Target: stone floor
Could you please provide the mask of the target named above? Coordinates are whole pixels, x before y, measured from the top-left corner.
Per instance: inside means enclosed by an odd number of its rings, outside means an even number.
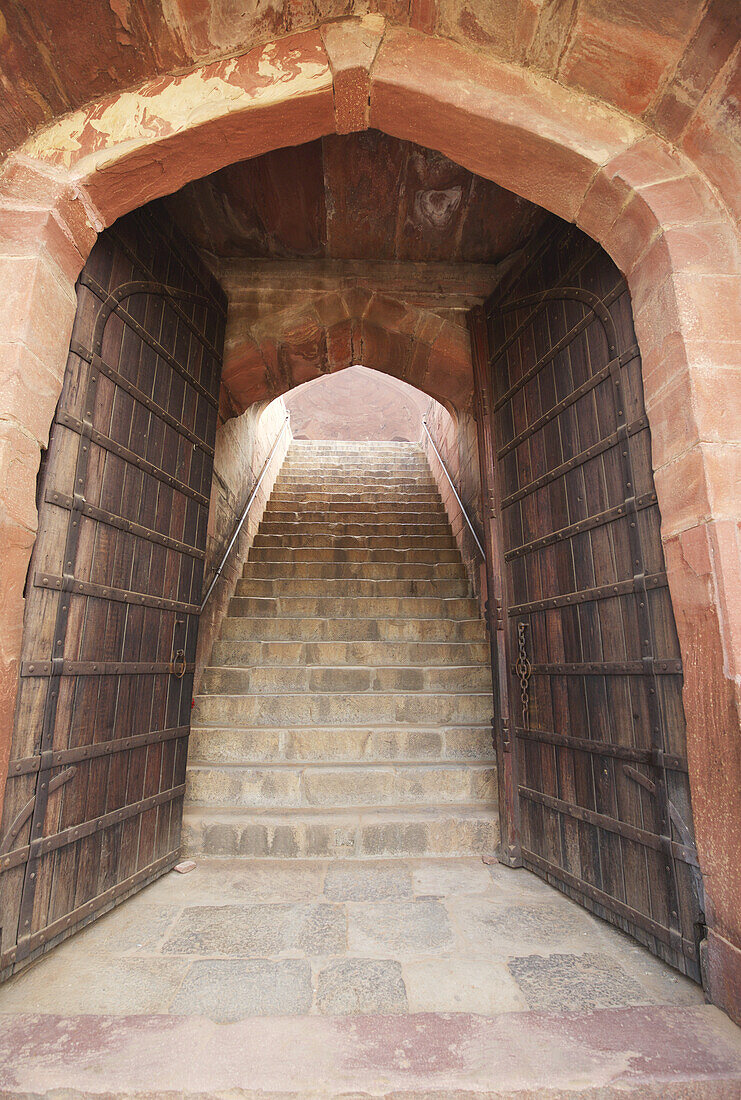
[[[123,1095],[336,1096],[613,1096],[712,1096],[741,1097],[741,1034],[720,1012],[704,1004],[700,989],[530,874],[473,859],[409,860],[378,862],[202,861],[189,875],[170,873],[0,988],[0,1095]]]

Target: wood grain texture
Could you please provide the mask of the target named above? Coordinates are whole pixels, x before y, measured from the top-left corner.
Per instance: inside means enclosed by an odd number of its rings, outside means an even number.
[[[1,972],[5,975],[170,866],[177,859],[196,641],[216,426],[225,315],[224,294],[168,220],[137,211],[100,237],[77,284],[78,306],[63,389],[39,481],[39,531],[27,585],[22,672],[0,848]]]
[[[627,285],[607,254],[576,229],[558,226],[535,242],[486,306],[497,488],[500,501],[513,721],[514,786],[519,795],[516,828],[524,864],[640,940],[661,957],[699,980],[699,940],[704,923],[704,896],[694,846],[682,700],[682,665],[665,571],[638,352]],[[527,656],[532,665],[525,711],[520,680],[514,670],[520,624],[524,624]]]

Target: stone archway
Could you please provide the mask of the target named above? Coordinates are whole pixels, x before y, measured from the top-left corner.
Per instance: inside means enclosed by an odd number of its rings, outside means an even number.
[[[455,161],[578,225],[603,245],[628,278],[643,361],[646,402],[654,442],[653,460],[670,584],[685,665],[685,701],[698,845],[710,899],[709,979],[712,998],[738,1015],[741,992],[740,866],[734,856],[741,846],[741,759],[737,742],[741,616],[737,539],[739,447],[739,234],[722,199],[692,162],[623,113],[511,64],[486,59],[463,47],[384,24],[376,17],[333,24],[182,75],[160,79],[72,114],[36,136],[6,163],[0,182],[3,283],[10,288],[3,305],[5,371],[0,462],[4,485],[3,653],[0,694],[1,760],[7,762],[22,626],[22,590],[36,525],[35,484],[40,448],[48,437],[74,314],[74,281],[98,231],[125,212],[230,162],[325,134],[372,127],[440,150]]]
[[[407,382],[449,407],[456,407],[469,397],[471,381],[471,354],[467,331],[433,312],[387,294],[375,293],[363,286],[353,286],[320,296],[310,305],[276,314],[267,325],[255,325],[228,349],[222,378],[235,412],[241,412],[255,401],[279,396],[296,385],[358,363]]]

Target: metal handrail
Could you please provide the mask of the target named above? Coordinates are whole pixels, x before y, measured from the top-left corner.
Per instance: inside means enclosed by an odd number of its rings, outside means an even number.
[[[483,548],[462,501],[427,425],[426,419],[422,418],[422,424],[434,451],[439,461],[443,471],[452,489],[461,511],[474,539],[483,560],[485,560],[485,553]]]
[[[238,522],[216,572],[200,605],[199,614],[203,612],[205,606],[219,578],[233,547],[246,520],[248,513],[262,482],[280,441],[288,425],[290,417],[287,415],[281,428],[267,457],[257,480],[252,490]]]

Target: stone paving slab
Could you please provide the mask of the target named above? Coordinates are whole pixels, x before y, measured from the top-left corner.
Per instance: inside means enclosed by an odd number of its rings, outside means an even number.
[[[284,904],[210,906],[196,906],[185,909],[170,930],[162,947],[163,953],[190,956],[225,956],[256,957],[275,956],[291,952],[307,955],[332,955],[345,953],[347,945],[347,917],[342,907],[325,904]]]
[[[256,1017],[237,1023],[216,1023],[212,1019],[148,1015],[121,1017],[19,1015],[2,1018],[0,1029],[0,1095],[75,1098],[96,1095],[172,1100],[174,1096],[192,1098],[226,1094],[248,1100],[307,1100],[370,1097],[392,1100],[463,1100],[474,1095],[481,1100],[564,1100],[577,1097],[588,1100],[735,1100],[741,1095],[741,1042],[739,1031],[713,1007],[681,1008],[663,1006],[570,1013],[531,1012],[488,1017],[464,1013],[395,1015]]]
[[[479,859],[424,859],[401,860],[275,861],[233,860],[200,861],[188,876],[171,873],[95,923],[0,988],[0,1012],[104,1012],[108,1014],[201,1012],[212,1018],[236,1020],[266,1012],[295,1012],[293,981],[303,988],[300,1001],[308,1014],[400,1011],[501,1013],[540,1008],[586,1008],[616,1004],[701,1004],[702,991],[609,925],[592,916],[529,873],[486,864]],[[262,999],[259,987],[266,973],[274,975],[275,1000]],[[337,975],[349,976],[342,996]],[[234,962],[235,967],[207,965],[218,960]],[[221,997],[215,976],[225,977]],[[238,962],[267,964],[239,969]],[[303,960],[308,964],[297,971],[292,961]]]
[[[640,1100],[741,1100],[741,1033],[720,1013],[704,1005],[702,991],[622,934],[525,871],[514,871],[476,859],[422,859],[392,860],[202,860],[187,876],[170,873],[0,987],[0,1097],[47,1096],[200,1097],[223,1095],[268,1100],[310,1100],[343,1096],[343,1100],[452,1100],[476,1098]]]

